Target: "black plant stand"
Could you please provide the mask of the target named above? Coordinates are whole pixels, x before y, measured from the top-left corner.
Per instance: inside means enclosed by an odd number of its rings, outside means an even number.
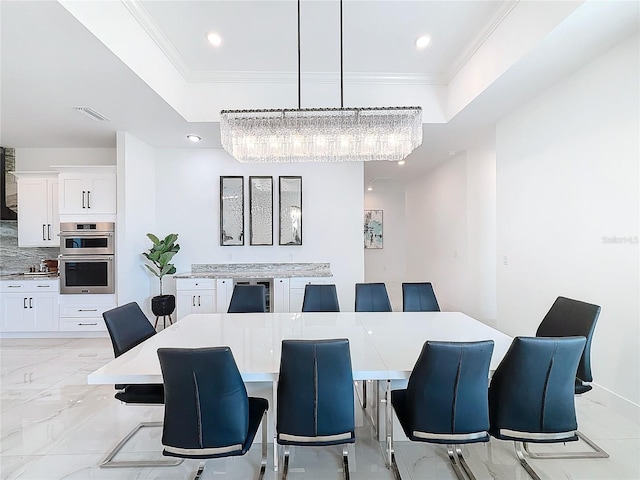
[[[160,295],[152,298],[151,303],[152,311],[156,317],[154,328],[157,328],[158,321],[160,316],[164,317],[163,318],[163,328],[166,328],[166,318],[168,315],[170,326],[173,322],[171,316],[175,309],[175,295]]]

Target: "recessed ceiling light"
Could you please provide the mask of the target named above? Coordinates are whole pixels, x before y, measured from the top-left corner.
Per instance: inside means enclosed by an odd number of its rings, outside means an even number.
[[[215,46],[220,46],[222,42],[222,39],[220,35],[212,32],[207,35],[207,38],[210,43]]]
[[[187,134],[187,139],[195,143],[199,142],[201,139],[201,137],[196,135],[190,134],[188,136]]]
[[[453,156],[457,153],[454,151],[450,151],[448,152],[449,156]]]
[[[428,35],[424,35],[419,37],[415,40],[415,44],[418,49],[422,49],[426,47],[430,44],[431,40],[431,39]]]
[[[373,187],[372,186],[368,186],[367,191],[372,191],[373,189]]]
[[[401,160],[396,163],[400,166],[405,165],[405,160]]]

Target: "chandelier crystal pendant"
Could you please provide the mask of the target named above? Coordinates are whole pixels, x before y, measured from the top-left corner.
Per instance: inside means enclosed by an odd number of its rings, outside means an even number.
[[[373,161],[382,160],[398,161],[403,159],[422,143],[422,107],[415,107],[318,108],[300,109],[300,0],[298,0],[298,109],[240,110],[221,110],[221,141],[223,148],[241,163]],[[341,104],[343,104],[342,38],[342,0],[340,0],[341,63]]]

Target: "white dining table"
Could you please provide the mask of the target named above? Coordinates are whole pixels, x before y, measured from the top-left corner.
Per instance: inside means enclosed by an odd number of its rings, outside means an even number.
[[[384,423],[383,410],[379,409],[381,396],[393,386],[400,388],[409,377],[425,341],[429,340],[465,342],[485,340],[494,340],[494,349],[489,371],[494,371],[511,345],[512,338],[497,330],[460,312],[329,312],[315,313],[190,314],[88,375],[88,384],[121,384],[162,383],[162,376],[157,354],[158,348],[169,347],[196,348],[218,346],[229,346],[250,394],[256,394],[270,397],[269,435],[273,434],[276,391],[280,361],[281,341],[287,339],[316,339],[345,338],[349,340],[354,381],[374,383],[372,393],[367,401],[368,413],[381,439],[385,434],[379,427]],[[274,450],[274,468],[277,468],[277,457]]]
[[[494,370],[510,346],[512,338],[495,329],[460,312],[340,312],[336,313],[260,313],[238,314],[190,314],[87,376],[89,384],[111,384],[162,383],[162,376],[157,354],[157,348],[168,347],[195,348],[217,346],[230,346],[244,382],[269,382],[278,380],[281,342],[286,339],[348,338],[350,345],[354,380],[407,380],[426,340],[469,342],[489,339],[494,341],[494,350],[490,370]]]

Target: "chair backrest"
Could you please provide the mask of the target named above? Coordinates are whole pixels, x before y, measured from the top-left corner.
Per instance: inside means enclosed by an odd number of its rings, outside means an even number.
[[[391,312],[392,308],[389,299],[386,287],[384,283],[355,283],[355,312]]]
[[[402,283],[403,301],[403,312],[413,312],[424,311],[439,312],[440,310],[431,282],[421,282],[417,283]]]
[[[115,357],[117,357],[156,334],[155,330],[136,302],[132,302],[107,311],[103,312],[103,318],[110,336],[114,352]]]
[[[266,312],[266,304],[265,289],[264,285],[235,285],[234,288],[228,309],[228,313],[245,313]]]
[[[246,389],[230,349],[226,347],[194,348],[158,348],[158,355],[163,377],[165,396],[165,405],[162,442],[166,452],[180,456],[199,456],[231,455],[237,451],[241,451],[247,436],[249,417],[248,399]]]
[[[582,336],[586,337],[586,344],[578,368],[576,378],[586,382],[592,382],[592,377],[590,356],[591,344],[597,320],[601,310],[600,306],[564,297],[558,297],[540,324],[536,333],[536,337],[551,337]]]
[[[335,284],[307,284],[305,287],[304,299],[303,300],[302,312],[340,312],[338,301],[337,293]]]
[[[480,434],[488,439],[489,422],[487,394],[490,362],[494,346],[493,340],[473,342],[446,342],[426,341],[410,376],[406,392],[406,400],[407,416],[410,420],[412,430],[421,433],[459,435],[461,440],[464,434]],[[478,440],[470,435],[469,439]]]
[[[555,441],[559,442],[576,440],[577,425],[574,401],[574,382],[576,370],[586,342],[585,337],[551,337],[547,338],[529,337],[516,337],[505,356],[493,375],[489,389],[489,401],[490,433],[497,438],[534,442]]]
[[[277,441],[281,444],[305,444],[326,445],[352,442],[355,438],[354,396],[352,370],[349,343],[347,339],[329,340],[283,340],[277,395],[278,402],[277,413]]]

